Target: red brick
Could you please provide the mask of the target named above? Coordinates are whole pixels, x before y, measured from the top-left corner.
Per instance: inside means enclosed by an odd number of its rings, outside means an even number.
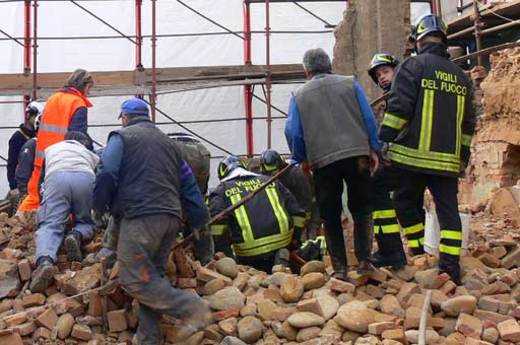
[[[466,336],[479,339],[481,335],[483,329],[482,322],[477,318],[468,314],[461,313],[458,318],[456,326],[456,330]]]
[[[501,339],[506,341],[515,342],[520,342],[520,325],[514,320],[508,320],[498,324],[497,326],[500,336]]]
[[[338,279],[334,278],[330,279],[330,289],[333,291],[340,293],[352,293],[354,292],[356,287],[352,284]]]
[[[13,329],[23,337],[29,335],[35,331],[36,327],[34,323],[35,322],[30,321],[16,326]]]
[[[31,272],[32,272],[30,263],[29,262],[27,259],[24,259],[18,262],[18,270],[21,282],[22,281],[26,281],[30,279],[31,277]]]
[[[102,297],[96,292],[92,292],[90,293],[89,294],[89,302],[88,307],[87,314],[95,317],[102,316]]]
[[[33,338],[34,340],[43,339],[50,339],[51,337],[51,331],[44,327],[39,327],[33,334]]]
[[[369,324],[368,328],[368,332],[371,334],[376,335],[380,335],[385,331],[395,329],[396,327],[395,323],[391,322],[378,322],[370,324]]]
[[[192,289],[197,288],[197,279],[193,278],[177,278],[177,288],[183,289],[187,289],[191,288]]]
[[[91,339],[93,335],[91,330],[88,326],[76,324],[73,327],[72,331],[71,336],[77,339],[87,341]]]
[[[216,321],[219,321],[224,320],[231,317],[238,317],[240,314],[240,309],[234,308],[236,309],[229,309],[213,313],[213,316]]]
[[[120,310],[111,311],[107,313],[107,318],[110,332],[121,332],[127,329],[127,323],[124,309],[120,309]]]
[[[5,324],[6,322],[7,327],[11,327],[24,323],[27,319],[27,313],[25,312],[21,312],[5,317],[4,320]]]
[[[51,330],[53,329],[57,322],[58,318],[56,314],[52,308],[49,308],[38,317],[36,319],[36,323],[40,326],[45,327]]]
[[[39,305],[43,305],[45,303],[46,299],[45,295],[41,293],[32,293],[34,294],[25,295],[22,299],[22,305],[26,308]]]
[[[15,333],[7,335],[1,336],[0,337],[0,344],[4,345],[24,345],[24,344],[21,337],[18,333]]]

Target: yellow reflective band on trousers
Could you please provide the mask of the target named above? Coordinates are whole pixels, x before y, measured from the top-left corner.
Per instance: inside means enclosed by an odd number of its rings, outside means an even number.
[[[408,240],[408,247],[413,248],[419,248],[421,245],[419,240]]]
[[[419,144],[419,151],[428,152],[430,151],[431,141],[433,123],[433,119],[434,109],[433,108],[435,92],[436,91],[428,89],[424,89],[424,95],[422,112],[421,125],[420,139]]]
[[[400,130],[406,125],[407,121],[396,115],[386,112],[384,115],[384,117],[382,125],[398,130]]]
[[[211,234],[214,236],[220,236],[224,234],[227,229],[227,225],[219,224],[215,224],[217,225],[211,225],[210,230],[211,228]]]
[[[403,227],[403,228],[405,235],[409,235],[421,232],[422,231],[424,231],[424,224],[422,223],[418,223],[418,224],[408,227]]]
[[[383,234],[387,234],[400,233],[400,225],[398,224],[391,224],[387,225],[382,225],[381,228]]]
[[[289,220],[280,202],[275,189],[269,187],[265,190],[279,224],[280,233],[265,237],[255,239],[253,233],[251,225],[244,206],[239,207],[235,212],[235,216],[242,232],[244,243],[233,244],[233,249],[236,255],[241,256],[255,256],[271,252],[289,245],[292,240],[293,232],[289,227]],[[234,205],[241,200],[241,196],[237,194],[230,197],[231,203]]]
[[[460,240],[462,240],[462,231],[460,230],[441,230],[441,239]]]
[[[379,210],[373,211],[372,215],[374,220],[377,219],[383,219],[394,218],[396,217],[396,213],[395,209],[390,209],[388,210]]]
[[[459,95],[457,97],[457,117],[456,138],[456,153],[455,153],[457,157],[460,157],[461,146],[462,136],[462,122],[464,117],[465,111],[465,96]]]
[[[442,253],[451,255],[456,256],[460,256],[461,250],[461,248],[460,247],[450,246],[442,244],[440,244],[439,247],[439,252]]]

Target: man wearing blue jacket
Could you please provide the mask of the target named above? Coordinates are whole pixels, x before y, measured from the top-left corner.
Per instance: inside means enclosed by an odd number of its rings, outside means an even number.
[[[211,320],[211,314],[207,305],[198,296],[172,287],[168,279],[164,276],[167,260],[177,233],[181,230],[181,214],[183,208],[192,228],[201,229],[209,218],[207,209],[190,167],[182,159],[177,146],[150,121],[147,104],[137,97],[123,102],[119,118],[122,120],[123,128],[109,134],[107,146],[103,152],[101,168],[96,177],[94,193],[94,209],[101,214],[109,209],[113,217],[120,219],[121,229],[118,242],[117,255],[120,266],[119,280],[124,289],[140,303],[137,336],[139,344],[162,344],[162,337],[159,324],[162,313],[184,320],[186,324],[195,329],[204,328]]]
[[[354,77],[331,74],[331,61],[326,52],[319,48],[307,51],[304,56],[303,63],[308,82],[292,95],[285,131],[286,138],[294,160],[299,163],[307,162],[312,170],[320,212],[325,224],[327,244],[336,278],[347,280],[347,258],[341,221],[343,182],[347,182],[348,206],[354,221],[354,233],[355,253],[360,264],[358,269],[358,273],[366,273],[374,269],[369,260],[371,217],[370,191],[371,187],[370,176],[379,164],[377,153],[380,149],[380,144],[377,138],[377,125],[371,108],[366,99],[365,93]]]

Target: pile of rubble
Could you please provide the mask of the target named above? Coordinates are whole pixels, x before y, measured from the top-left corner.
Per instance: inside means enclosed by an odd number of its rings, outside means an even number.
[[[396,273],[382,268],[366,278],[350,272],[351,283],[330,278],[331,266],[321,261],[308,262],[297,275],[281,270],[270,275],[235,263],[232,259],[219,255],[204,268],[196,262],[185,262],[193,272],[179,274],[187,268],[177,268],[170,260],[168,274],[173,285],[200,295],[208,302],[214,312],[214,323],[202,331],[190,335],[176,320],[163,317],[162,328],[168,344],[301,344],[312,345],[341,344],[418,344],[420,319],[424,308],[427,323],[426,344],[465,344],[474,345],[520,343],[520,306],[520,268],[520,249],[517,237],[504,233],[500,238],[474,246],[471,255],[463,258],[464,285],[457,287],[446,274],[438,275],[435,258],[430,256],[416,257],[403,269]],[[0,316],[0,344],[130,344],[137,325],[138,304],[117,287],[101,291],[95,289],[117,275],[117,265],[105,275],[100,263],[89,266],[67,262],[62,255],[59,261],[60,272],[55,278],[56,282],[44,294],[27,291],[27,284],[34,266],[32,232],[19,226],[16,220],[0,216],[0,249]],[[88,252],[99,250],[99,242],[95,241],[86,248]],[[428,290],[432,290],[430,303],[425,304]]]

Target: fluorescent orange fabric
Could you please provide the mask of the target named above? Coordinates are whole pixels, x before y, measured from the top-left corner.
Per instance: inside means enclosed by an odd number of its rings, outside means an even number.
[[[36,148],[33,173],[28,183],[28,194],[17,209],[20,211],[36,211],[40,203],[38,190],[44,155],[44,151],[47,147],[63,140],[70,124],[73,115],[78,108],[83,107],[92,107],[91,103],[81,92],[69,87],[66,91],[60,91],[54,94],[48,99],[43,112],[37,136],[37,144]]]

